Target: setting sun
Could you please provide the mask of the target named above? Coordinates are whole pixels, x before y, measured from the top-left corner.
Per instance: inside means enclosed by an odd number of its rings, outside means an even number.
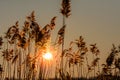
[[[47,60],[51,60],[53,57],[53,55],[49,52],[48,52],[44,54],[43,57],[43,58]]]

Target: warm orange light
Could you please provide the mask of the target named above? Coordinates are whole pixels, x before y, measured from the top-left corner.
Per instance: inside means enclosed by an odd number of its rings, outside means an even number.
[[[53,55],[49,52],[48,52],[44,54],[43,57],[43,58],[47,60],[51,60],[53,57]]]

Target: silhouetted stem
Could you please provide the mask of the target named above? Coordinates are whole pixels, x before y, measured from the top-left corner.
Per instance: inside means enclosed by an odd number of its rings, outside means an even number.
[[[64,27],[63,39],[62,44],[62,48],[61,61],[61,71],[63,74],[63,58],[64,54],[63,56],[64,48],[64,43],[65,33],[65,29]],[[65,26],[65,16],[63,14],[63,26]]]

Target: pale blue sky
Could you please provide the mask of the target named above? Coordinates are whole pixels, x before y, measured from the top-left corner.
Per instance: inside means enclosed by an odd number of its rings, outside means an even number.
[[[71,0],[71,7],[72,11],[71,13],[72,15],[67,19],[66,38],[65,40],[67,45],[69,42],[69,41],[73,40],[77,38],[81,35],[83,36],[88,44],[95,43],[97,43],[102,53],[102,55],[107,54],[112,46],[112,43],[115,43],[116,45],[120,44],[120,4],[120,0]],[[6,31],[8,27],[14,24],[17,20],[19,21],[21,26],[22,26],[25,20],[25,17],[31,13],[34,9],[36,15],[37,21],[41,26],[47,25],[53,16],[57,16],[56,27],[56,28],[53,35],[53,40],[56,36],[56,34],[58,30],[62,25],[62,15],[58,12],[60,12],[61,2],[63,0],[0,0],[0,33],[1,35]]]

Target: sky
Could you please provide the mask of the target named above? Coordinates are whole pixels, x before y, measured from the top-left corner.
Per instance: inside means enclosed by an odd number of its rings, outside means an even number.
[[[76,39],[80,36],[83,36],[88,45],[91,44],[97,43],[97,45],[101,52],[102,57],[105,58],[106,58],[106,54],[108,54],[109,53],[113,43],[117,45],[119,45],[120,43],[120,35],[119,37],[120,31],[119,32],[120,28],[120,0],[71,0],[71,15],[68,19],[67,17],[66,23],[67,27],[66,28],[65,41],[65,45],[67,49],[69,42]],[[57,16],[56,23],[56,27],[54,31],[53,32],[53,40],[55,39],[57,35],[57,31],[62,27],[62,15],[60,14],[61,2],[63,0],[0,0],[0,35],[2,35],[7,31],[8,27],[12,26],[18,19],[20,26],[22,26],[25,20],[26,16],[28,16],[33,10],[35,11],[36,19],[39,24],[40,25],[44,27],[45,25],[49,23],[52,17]]]

